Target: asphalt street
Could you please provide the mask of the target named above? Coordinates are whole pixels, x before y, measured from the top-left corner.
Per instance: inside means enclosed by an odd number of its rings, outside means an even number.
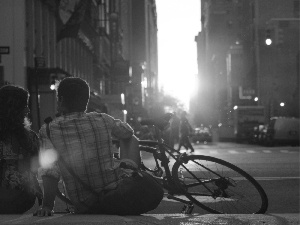
[[[243,169],[254,177],[264,189],[268,196],[269,201],[269,205],[267,213],[277,213],[281,214],[292,213],[300,213],[300,205],[299,201],[300,197],[300,187],[299,183],[300,179],[299,171],[300,167],[299,162],[299,146],[295,147],[286,146],[274,147],[273,148],[253,145],[230,143],[218,143],[205,145],[201,144],[195,145],[195,154],[209,155],[232,163]],[[159,206],[154,210],[149,212],[149,214],[169,214],[180,213],[184,205],[180,203],[165,197]],[[148,154],[143,154],[143,160],[146,165],[151,168],[154,168],[155,164],[151,155],[147,153]],[[56,202],[56,206],[55,211],[60,212],[65,212],[68,206],[58,199]],[[194,207],[193,213],[206,214],[209,213],[198,207]],[[174,162],[171,160],[170,165]]]
[[[262,215],[251,215],[247,214],[237,215],[220,215],[210,214],[199,207],[195,207],[191,215],[180,214],[183,204],[164,198],[160,205],[154,210],[140,216],[128,216],[124,217],[109,215],[70,215],[66,213],[67,205],[59,200],[56,200],[56,205],[55,209],[56,213],[54,217],[46,218],[33,217],[32,212],[38,207],[37,205],[23,215],[0,215],[0,224],[182,224],[206,224],[239,225],[248,224],[279,225],[293,225],[300,224],[299,213],[299,188],[299,146],[296,147],[284,146],[268,148],[262,146],[237,144],[233,143],[220,143],[216,144],[203,144],[195,145],[195,154],[209,155],[226,160],[242,168],[258,180],[258,181],[265,190],[269,199],[269,207],[266,214]],[[148,167],[154,166],[153,161],[150,155],[143,154],[143,160]]]

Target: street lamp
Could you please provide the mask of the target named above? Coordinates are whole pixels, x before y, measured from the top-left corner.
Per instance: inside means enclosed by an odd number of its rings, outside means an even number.
[[[270,46],[272,43],[272,39],[268,38],[265,40],[266,45]]]
[[[50,74],[50,88],[52,91],[56,89],[55,88],[56,81],[58,78],[57,74]]]

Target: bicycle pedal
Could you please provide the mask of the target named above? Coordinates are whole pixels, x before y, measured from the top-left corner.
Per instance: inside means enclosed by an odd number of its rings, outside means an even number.
[[[181,213],[184,214],[191,214],[194,208],[194,205],[192,204],[185,204],[182,209]]]
[[[155,167],[153,174],[158,177],[161,177],[163,174],[163,172],[162,168],[159,168]]]

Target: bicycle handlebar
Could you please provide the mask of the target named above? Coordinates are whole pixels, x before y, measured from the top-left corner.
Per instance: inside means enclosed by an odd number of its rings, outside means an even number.
[[[143,145],[152,147],[156,147],[158,144],[158,142],[153,140],[139,140],[139,145]]]
[[[156,147],[158,144],[158,142],[154,140],[138,140],[139,144],[139,145],[151,147]],[[121,142],[119,140],[113,139],[112,138],[112,143],[117,145]]]
[[[153,125],[157,127],[158,129],[163,130],[169,125],[169,123],[170,119],[174,116],[173,115],[172,113],[167,113],[165,114],[161,117],[154,119],[142,119],[140,122],[141,125]]]

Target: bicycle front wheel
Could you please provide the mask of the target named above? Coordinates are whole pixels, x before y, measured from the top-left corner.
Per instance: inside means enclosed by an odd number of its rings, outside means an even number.
[[[208,156],[198,155],[190,155],[188,156],[183,156],[182,160],[176,161],[172,169],[172,176],[175,184],[180,188],[186,192],[186,197],[192,201],[196,205],[211,213],[240,214],[258,214],[266,212],[268,205],[268,199],[266,193],[256,180],[246,172],[234,165],[223,160]]]

